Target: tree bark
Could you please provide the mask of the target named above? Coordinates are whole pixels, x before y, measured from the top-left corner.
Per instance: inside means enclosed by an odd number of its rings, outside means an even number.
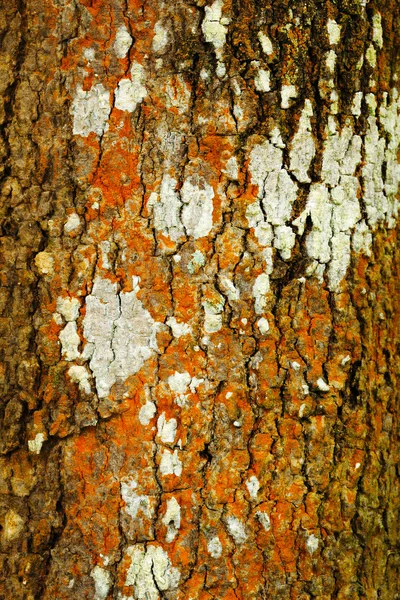
[[[10,0],[0,5],[1,322],[2,387],[0,457],[0,599],[171,599],[393,600],[400,597],[399,510],[399,279],[398,204],[400,130],[399,99],[400,0],[352,0],[288,2],[284,0],[176,0]]]

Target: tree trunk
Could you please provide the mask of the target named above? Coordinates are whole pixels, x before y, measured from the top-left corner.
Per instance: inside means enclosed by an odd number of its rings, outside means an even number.
[[[400,138],[399,98],[400,0],[289,1],[285,0],[175,0],[4,0],[0,7],[1,240],[2,426],[0,469],[0,599],[232,600],[393,599],[400,598],[399,509],[399,249],[397,224]]]

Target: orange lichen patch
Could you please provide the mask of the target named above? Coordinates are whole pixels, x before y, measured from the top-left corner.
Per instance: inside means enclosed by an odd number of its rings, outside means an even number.
[[[208,134],[200,138],[197,154],[221,176],[223,175],[223,171],[226,167],[228,161],[234,153],[236,145],[234,137],[226,136],[216,136]]]
[[[132,253],[142,251],[149,254],[153,252],[154,244],[154,239],[150,232],[145,227],[143,222],[139,221],[136,221],[132,223],[121,223],[117,229],[120,229],[127,247]],[[150,270],[144,268],[145,261],[141,259],[139,255],[134,265],[129,265],[129,269],[141,269],[142,273],[140,275],[144,276],[144,273]],[[161,261],[153,256],[149,256],[148,260],[152,261],[153,264]],[[153,268],[150,271],[157,273],[157,270]]]
[[[263,558],[262,554],[258,548],[254,546],[253,540],[247,547],[239,548],[236,552],[234,557],[235,567],[235,574],[238,580],[239,584],[236,594],[241,600],[245,600],[249,598],[257,598],[264,588],[263,577]]]
[[[42,409],[43,410],[36,410],[33,414],[33,429],[35,435],[36,433],[37,432],[42,432],[46,431],[46,411]]]
[[[181,321],[187,322],[194,318],[198,317],[198,308],[200,304],[200,292],[198,288],[198,282],[188,280],[188,279],[179,266],[174,266],[174,279],[172,285],[174,304],[174,316]]]
[[[205,574],[195,571],[193,575],[187,580],[179,591],[177,597],[179,600],[183,600],[187,598],[189,594],[193,595],[201,600],[211,600],[215,597],[204,588],[205,578]]]
[[[60,349],[59,334],[63,326],[57,324],[51,316],[48,321],[44,323],[39,330],[39,334],[42,338],[43,341],[40,345],[40,350],[43,361],[47,364],[56,364],[60,357]]]
[[[209,475],[207,485],[205,490],[208,501],[211,505],[215,504],[230,503],[234,501],[237,487],[240,485],[243,473],[247,470],[249,462],[248,452],[245,450],[236,450],[227,448],[227,440],[223,440],[218,446],[218,451],[223,457],[223,463],[231,465],[228,471],[222,463],[214,466],[213,470]],[[217,426],[217,435],[219,429]]]
[[[246,393],[244,389],[237,386],[231,386],[227,388],[219,395],[215,399],[216,406],[223,407],[225,413],[232,422],[236,421],[240,424],[240,428],[246,437],[252,427],[254,420],[250,404]]]
[[[115,440],[115,444],[119,447],[124,448],[128,443],[130,437],[141,442],[147,442],[153,440],[154,434],[151,427],[144,427],[139,418],[140,410],[146,401],[146,395],[143,388],[138,388],[138,376],[134,381],[133,376],[126,384],[127,388],[136,392],[130,397],[124,398],[119,404],[118,408],[119,416],[113,419],[109,426],[109,432]]]
[[[173,254],[177,249],[177,243],[172,240],[166,235],[165,235],[161,232],[157,232],[157,237],[160,244],[163,250],[166,254]]]
[[[239,593],[234,589],[231,589],[227,590],[221,590],[221,594],[220,596],[221,600],[236,600],[238,597],[237,593]],[[220,589],[218,585],[217,589]]]
[[[230,226],[228,226],[218,238],[217,243],[219,268],[224,269],[233,270],[238,263],[239,263],[240,257],[243,251],[243,243],[242,238],[238,229]]]
[[[89,73],[84,78],[82,87],[83,91],[89,91],[92,87],[96,80],[94,72],[92,68]]]
[[[51,532],[51,526],[47,518],[43,518],[38,521],[37,526],[35,529],[32,541],[33,545],[32,551],[36,552],[40,552],[49,536]]]
[[[214,559],[206,554],[204,554],[204,560],[207,567],[205,584],[207,589],[213,594],[212,598],[215,598],[215,594],[222,598],[231,597],[237,598],[235,591],[238,586],[237,579],[235,573],[235,568],[232,560],[228,557],[223,556],[223,559]],[[224,538],[219,533],[219,537],[226,548]]]
[[[59,394],[57,398],[57,404],[54,406],[52,406],[53,418],[52,423],[49,429],[49,435],[57,435],[61,438],[66,436],[71,432],[71,428],[68,421],[70,415],[71,403],[72,398],[63,394]]]
[[[66,474],[71,483],[74,482],[74,490],[67,500],[67,528],[77,527],[81,532],[88,549],[95,559],[101,554],[107,556],[111,553],[116,551],[119,541],[119,534],[117,526],[119,503],[119,483],[113,476],[110,460],[110,447],[104,447],[96,437],[95,429],[90,428],[80,435],[70,440],[66,445],[64,455]]]
[[[121,173],[128,172],[131,179],[137,171],[137,157],[132,153],[123,152],[123,143],[116,143],[116,150],[110,151],[103,154],[101,166],[97,171],[95,179],[93,181],[93,185],[101,189],[103,194],[103,201],[108,206],[116,206],[121,205],[131,196],[131,191],[129,187],[122,184],[121,179]],[[139,185],[139,178],[138,176],[131,181],[132,187]]]

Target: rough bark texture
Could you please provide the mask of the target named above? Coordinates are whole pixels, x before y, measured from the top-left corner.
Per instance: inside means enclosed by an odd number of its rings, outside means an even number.
[[[400,37],[400,1],[218,0],[207,5],[205,0],[8,0],[0,4],[1,287],[0,291],[2,378],[0,461],[0,599],[171,599],[393,600],[399,597],[399,304],[400,284],[396,194],[400,177],[397,157],[400,140],[398,86]]]

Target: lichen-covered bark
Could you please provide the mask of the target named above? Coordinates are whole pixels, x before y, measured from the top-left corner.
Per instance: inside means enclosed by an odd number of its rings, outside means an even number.
[[[398,0],[339,0],[335,2],[228,0],[165,3],[158,0],[11,0],[0,5],[1,336],[2,384],[0,459],[0,598],[125,600],[190,599],[393,600],[399,597],[399,343],[400,250],[397,227],[400,141],[399,93],[400,5]]]

